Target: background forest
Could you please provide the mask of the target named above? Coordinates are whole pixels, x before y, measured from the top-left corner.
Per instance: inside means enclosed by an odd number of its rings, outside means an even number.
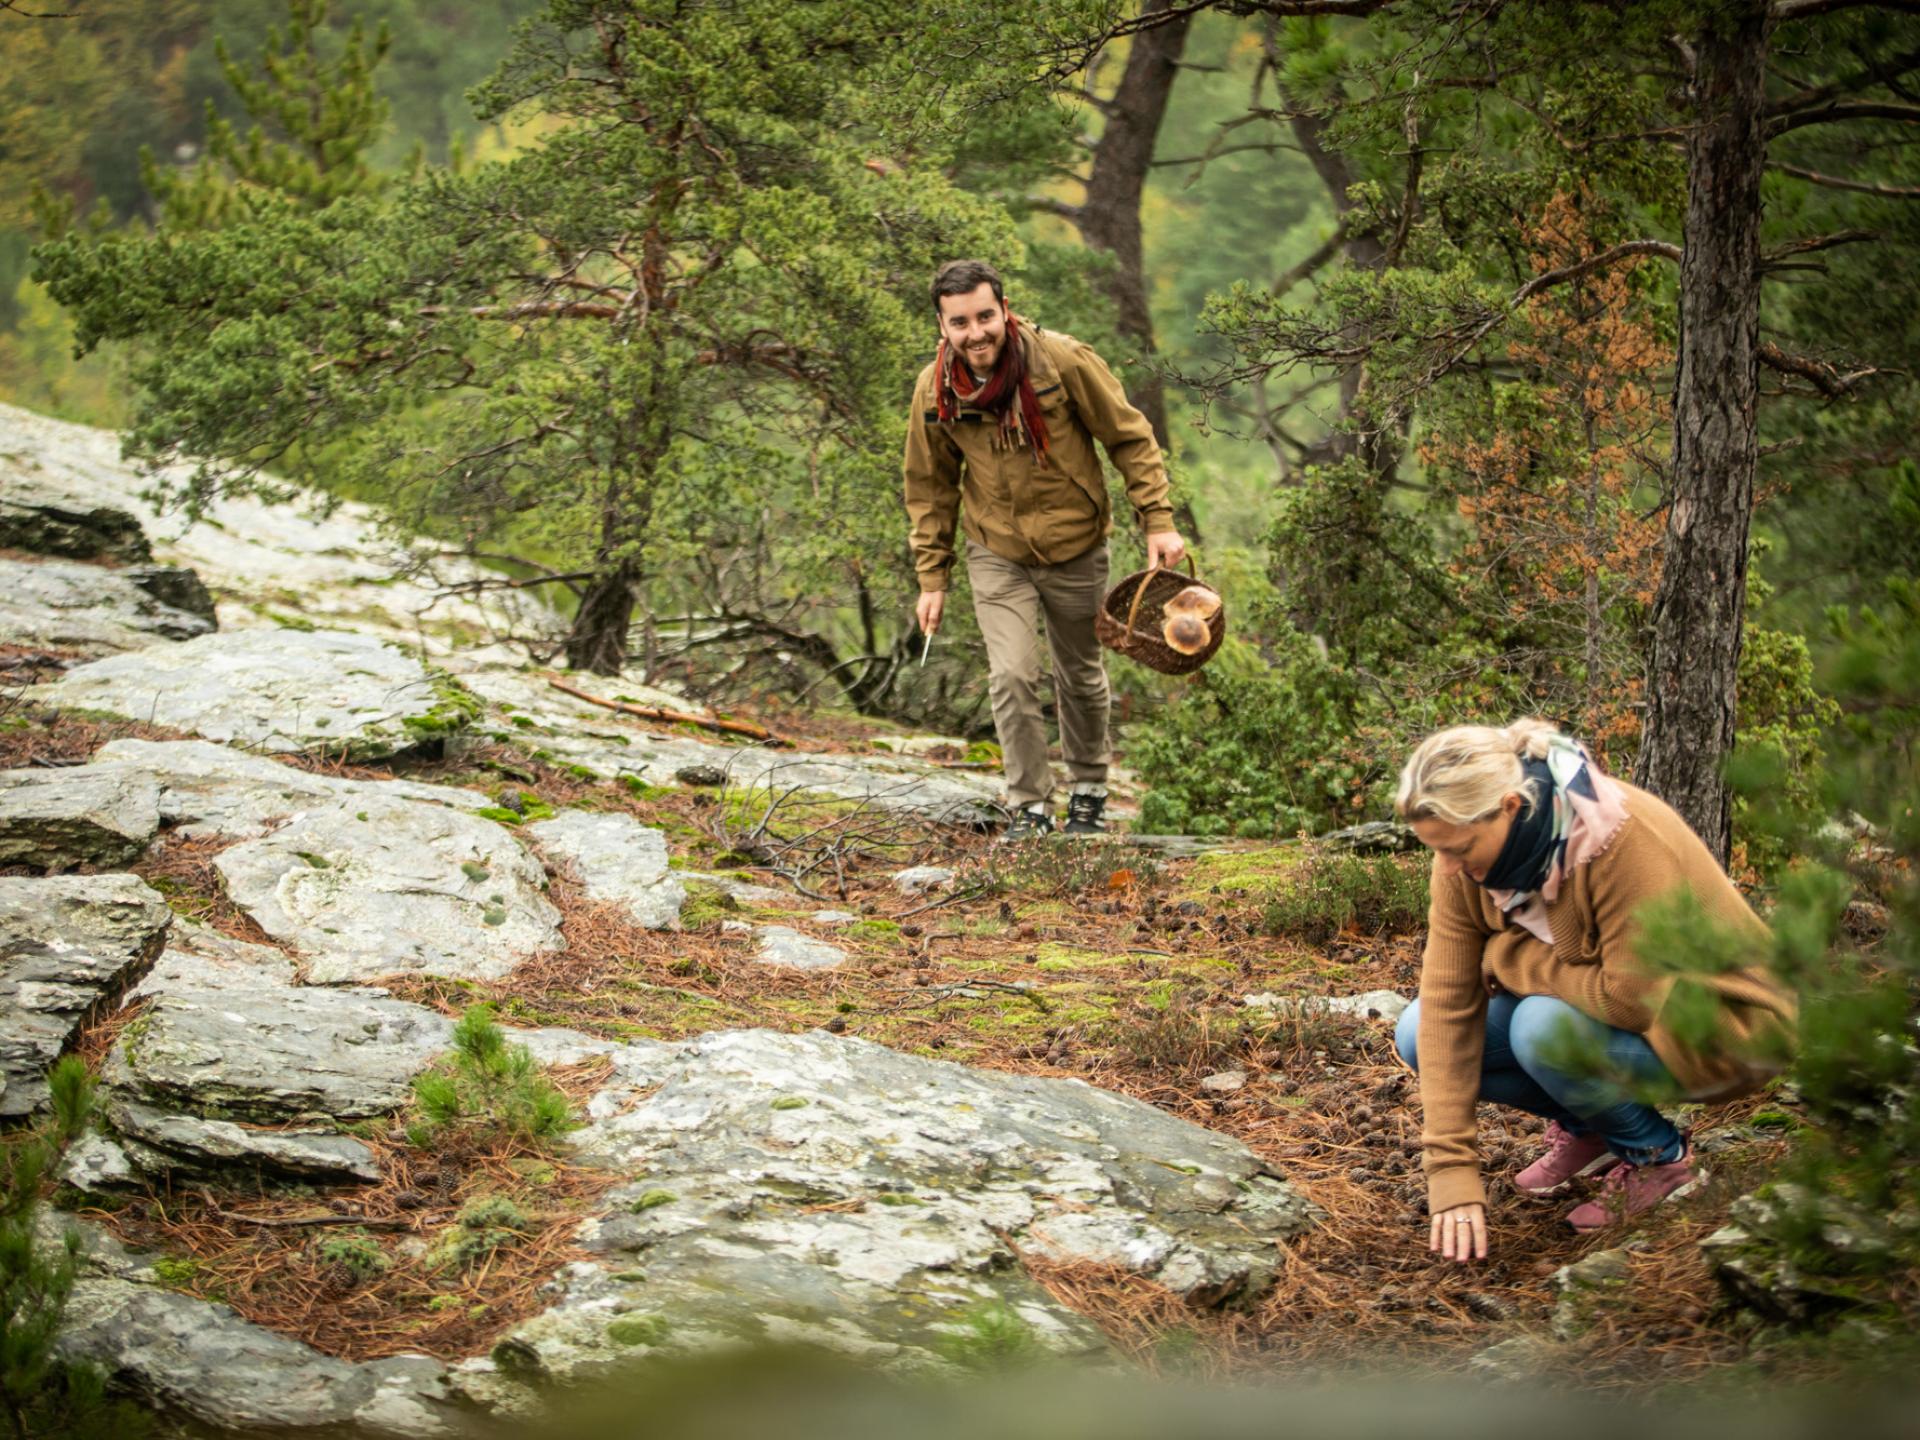
[[[934,340],[924,291],[934,264],[960,254],[999,261],[1016,311],[1094,343],[1165,436],[1183,527],[1234,618],[1229,642],[1203,673],[1176,682],[1115,662],[1123,756],[1146,783],[1139,829],[1273,838],[1380,817],[1408,745],[1440,724],[1544,714],[1683,811],[1773,920],[1779,964],[1808,996],[1798,1086],[1805,1207],[1780,1211],[1799,1264],[1875,1291],[1873,1318],[1911,1330],[1920,1224],[1915,851],[1920,851],[1920,472],[1911,417],[1920,398],[1920,12],[1899,0],[973,0],[470,0],[0,1],[0,401],[119,430],[187,510],[224,491],[292,486],[382,504],[429,572],[440,555],[474,557],[562,612],[564,639],[527,638],[541,659],[671,681],[712,704],[825,711],[985,737],[984,653],[963,602],[922,668],[898,480],[904,402]],[[1649,945],[1681,972],[1739,961],[1679,911]],[[1835,1202],[1876,1215],[1871,1251],[1826,1244]],[[1115,573],[1133,569],[1138,539],[1120,528]]]
[[[1053,5],[989,50],[954,43],[993,27],[933,4],[905,42],[873,6],[701,7],[702,27],[655,6],[157,1],[7,19],[0,253],[0,399],[130,433],[139,454],[200,462],[199,488],[280,480],[391,504],[398,524],[489,562],[575,616],[566,658],[602,670],[632,661],[720,702],[776,697],[986,734],[968,606],[926,670],[911,668],[910,579],[893,473],[901,402],[930,342],[920,294],[931,263],[962,251],[1001,258],[1022,311],[1100,346],[1166,435],[1185,519],[1242,621],[1221,660],[1188,685],[1119,667],[1128,756],[1151,783],[1149,827],[1264,836],[1337,823],[1376,805],[1407,739],[1451,720],[1536,710],[1569,724],[1625,773],[1639,750],[1674,455],[1671,419],[1688,168],[1667,104],[1699,6],[1352,5],[1356,20],[1289,17],[1295,6]],[[1834,608],[1883,607],[1882,578],[1910,573],[1915,470],[1906,448],[1914,223],[1904,88],[1920,31],[1880,6],[1805,5],[1771,40],[1764,208],[1763,390],[1737,730],[1805,805],[1833,703],[1816,684]],[[577,81],[573,51],[624,15],[659,117],[622,128],[612,91]],[[602,300],[643,290],[678,322],[666,339]],[[360,260],[317,288],[282,265],[286,253]],[[322,357],[299,403],[278,403],[298,354]],[[837,31],[836,68],[782,64]],[[703,136],[733,130],[750,142],[724,154]],[[1718,766],[1725,734],[1689,737]],[[69,232],[34,269],[35,236]],[[700,73],[697,95],[662,82]]]

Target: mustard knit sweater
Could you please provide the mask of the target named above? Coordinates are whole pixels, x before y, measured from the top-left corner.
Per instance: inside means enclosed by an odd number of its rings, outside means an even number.
[[[1418,1045],[1425,1159],[1431,1213],[1485,1200],[1474,1124],[1490,984],[1517,996],[1553,995],[1607,1025],[1643,1035],[1691,1099],[1726,1099],[1755,1088],[1774,1072],[1755,1055],[1790,1032],[1796,1013],[1794,997],[1765,969],[1769,932],[1698,837],[1668,805],[1647,792],[1624,785],[1628,817],[1607,849],[1566,876],[1548,914],[1555,943],[1550,946],[1504,915],[1488,892],[1462,873],[1432,876],[1428,939],[1421,973]],[[1753,963],[1745,968],[1689,977],[1711,988],[1722,1001],[1721,1042],[1708,1053],[1682,1046],[1659,1019],[1676,977],[1651,974],[1638,963],[1636,912],[1645,901],[1684,885],[1712,917],[1752,939]]]

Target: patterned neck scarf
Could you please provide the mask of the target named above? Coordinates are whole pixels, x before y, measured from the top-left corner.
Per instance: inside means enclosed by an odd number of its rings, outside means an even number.
[[[1544,908],[1555,901],[1568,871],[1593,859],[1608,846],[1626,820],[1625,793],[1620,784],[1598,771],[1584,747],[1566,736],[1554,736],[1544,760],[1524,762],[1529,778],[1540,778],[1549,792],[1538,797],[1533,816],[1516,818],[1507,846],[1483,883],[1500,908],[1550,944],[1553,939]]]
[[[978,382],[959,351],[942,336],[936,358],[935,410],[940,422],[953,422],[962,403],[998,416],[998,442],[1005,449],[1030,448],[1037,461],[1047,455],[1048,435],[1028,369],[1023,339],[1023,322],[1009,310],[1006,321],[1006,337],[992,375]]]

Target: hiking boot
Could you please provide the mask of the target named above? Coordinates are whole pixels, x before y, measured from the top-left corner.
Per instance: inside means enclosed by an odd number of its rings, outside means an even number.
[[[1107,828],[1103,818],[1106,799],[1104,795],[1076,793],[1069,796],[1067,818],[1063,833],[1067,835],[1093,835],[1106,833]]]
[[[1015,843],[1045,837],[1053,833],[1055,826],[1051,817],[1043,807],[1027,807],[1015,811],[1007,827],[999,839],[1004,843]]]
[[[1593,1172],[1613,1157],[1606,1141],[1598,1135],[1576,1136],[1556,1122],[1549,1122],[1544,1136],[1546,1150],[1512,1180],[1513,1187],[1524,1194],[1543,1196],[1556,1193],[1574,1178]]]
[[[1649,1210],[1663,1200],[1684,1193],[1707,1178],[1706,1171],[1696,1168],[1692,1144],[1686,1141],[1681,1155],[1673,1162],[1636,1166],[1622,1161],[1605,1174],[1599,1194],[1568,1212],[1566,1222],[1581,1234],[1599,1230]]]

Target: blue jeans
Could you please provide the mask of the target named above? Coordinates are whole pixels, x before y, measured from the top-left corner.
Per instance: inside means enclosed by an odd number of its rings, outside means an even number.
[[[1684,1147],[1682,1134],[1651,1105],[1633,1097],[1641,1087],[1674,1087],[1673,1077],[1643,1036],[1603,1024],[1553,996],[1518,997],[1502,992],[1489,998],[1479,1098],[1549,1118],[1576,1136],[1598,1134],[1617,1157],[1638,1164],[1667,1163],[1680,1157]],[[1417,1071],[1418,1001],[1413,1002],[1397,1022],[1394,1044],[1402,1058]]]

